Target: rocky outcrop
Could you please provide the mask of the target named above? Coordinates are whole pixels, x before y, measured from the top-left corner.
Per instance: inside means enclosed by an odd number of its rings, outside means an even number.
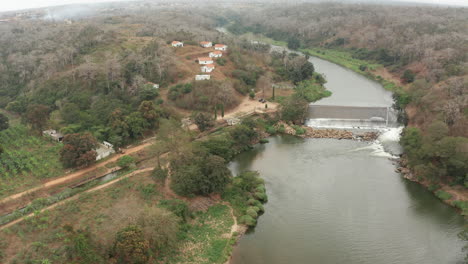
[[[376,140],[379,135],[377,132],[366,132],[362,134],[356,134],[351,131],[339,129],[318,129],[306,126],[293,126],[288,124],[284,122],[278,122],[275,126],[276,130],[279,132],[304,138],[323,138],[344,139],[357,140],[368,141],[372,141]]]

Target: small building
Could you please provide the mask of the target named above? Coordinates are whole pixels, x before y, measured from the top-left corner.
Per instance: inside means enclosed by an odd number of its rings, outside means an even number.
[[[96,160],[99,160],[107,157],[114,153],[115,153],[115,151],[112,144],[108,142],[104,141],[103,142],[103,143],[99,145],[97,149],[95,149],[96,153],[97,153]]]
[[[223,55],[221,51],[212,51],[214,52],[210,52],[209,55],[210,58],[218,58],[223,56],[221,55]]]
[[[49,137],[55,141],[60,142],[63,140],[64,136],[64,135],[56,131],[51,129],[52,130],[47,130],[43,131],[43,136]]]
[[[214,48],[216,49],[214,50],[221,51],[226,51],[228,47],[227,45],[223,44],[215,44]]]
[[[209,57],[200,57],[199,59],[198,57],[199,64],[205,65],[212,64],[214,63],[213,59]]]
[[[159,89],[160,85],[159,87],[159,84],[156,84],[151,82],[147,82],[147,85],[149,85],[154,89]]]
[[[241,120],[238,118],[233,117],[235,118],[230,118],[226,119],[226,121],[230,127],[231,126],[236,125],[241,123]]]
[[[174,41],[171,43],[172,47],[183,47],[184,46],[183,42],[178,41]]]
[[[201,68],[201,72],[208,73],[212,72],[215,68],[215,65],[213,64],[206,64],[208,65],[203,65]]]
[[[196,75],[195,78],[195,80],[199,81],[202,80],[210,80],[210,77],[212,76],[208,75]]]
[[[205,41],[201,41],[203,42],[200,42],[200,46],[206,48],[212,47],[212,42]]]

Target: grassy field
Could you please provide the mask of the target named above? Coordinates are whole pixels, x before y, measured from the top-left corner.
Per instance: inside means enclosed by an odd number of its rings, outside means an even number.
[[[3,148],[3,153],[0,154],[0,198],[10,194],[24,189],[37,184],[44,179],[59,176],[65,172],[59,160],[59,152],[61,145],[41,137],[37,136],[31,134],[27,127],[18,124],[12,126],[4,131],[0,132],[0,144]]]
[[[116,232],[134,221],[135,217],[140,214],[145,207],[159,207],[160,200],[164,199],[161,189],[149,175],[149,173],[143,173],[130,178],[124,179],[108,188],[91,193],[80,194],[79,199],[61,205],[51,210],[40,213],[10,228],[0,232],[0,263],[70,263],[67,258],[67,249],[70,245],[63,226],[71,226],[75,230],[81,229],[89,232],[96,245],[94,250],[105,259],[115,237]],[[229,236],[233,220],[231,216],[229,207],[222,205],[214,205],[205,212],[198,212],[182,226],[178,236],[177,246],[166,251],[152,258],[151,263],[224,263],[231,251],[233,243]]]
[[[342,66],[352,70],[357,73],[361,74],[382,84],[385,89],[390,91],[395,92],[402,90],[402,88],[393,82],[385,79],[381,76],[377,75],[371,72],[384,67],[383,65],[376,63],[370,63],[370,62],[354,58],[351,53],[347,51],[330,49],[318,48],[309,48],[307,49],[300,49],[301,52],[309,53],[310,55],[324,59]],[[361,65],[365,66],[367,70],[363,72],[360,68]]]
[[[282,46],[287,46],[287,42],[283,41],[280,41],[269,38],[263,35],[257,34],[253,34],[251,31],[240,36],[240,38],[245,39],[251,41],[257,41],[266,43],[271,45]]]

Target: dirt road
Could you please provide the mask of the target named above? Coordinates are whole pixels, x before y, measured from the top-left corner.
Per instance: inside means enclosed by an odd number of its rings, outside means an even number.
[[[110,186],[122,180],[136,175],[142,173],[150,171],[151,171],[155,168],[144,168],[146,169],[141,169],[133,172],[120,178],[95,187],[85,191],[85,192],[82,193],[90,193]],[[64,204],[70,201],[72,201],[77,199],[81,196],[78,194],[76,195],[56,203],[43,209],[39,210],[39,212],[43,212]],[[23,221],[28,217],[32,217],[36,212],[34,212],[22,217],[17,219],[2,226],[0,226],[0,230],[3,230],[14,225]]]
[[[117,154],[105,161],[100,163],[95,164],[90,167],[83,169],[77,171],[67,175],[51,180],[31,189],[12,195],[0,200],[0,205],[10,201],[18,199],[28,194],[30,194],[43,189],[54,187],[67,182],[77,179],[94,170],[101,167],[105,167],[105,165],[109,163],[114,162],[124,155],[132,154],[141,150],[151,145],[152,143],[148,142],[125,150],[125,154]],[[108,169],[104,174],[109,173],[112,169]]]

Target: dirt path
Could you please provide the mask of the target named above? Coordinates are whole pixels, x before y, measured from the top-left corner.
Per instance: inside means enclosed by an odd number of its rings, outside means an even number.
[[[225,114],[224,118],[220,116],[219,115],[217,119],[219,120],[241,116],[244,114],[256,111],[264,111],[266,110],[271,111],[275,111],[278,107],[278,103],[272,102],[267,102],[268,107],[269,108],[265,109],[265,104],[260,102],[259,101],[255,99],[251,99],[247,96],[242,99],[242,100],[240,104],[234,108],[230,110]],[[257,95],[261,95],[260,91]]]
[[[85,191],[79,194],[86,193],[90,193],[110,186],[122,180],[136,175],[142,173],[150,171],[154,169],[155,168],[144,168],[146,169],[141,169],[133,172],[129,174],[117,179],[95,187]],[[40,210],[38,211],[41,213],[47,210],[50,210],[56,207],[77,199],[81,196],[79,195],[80,194],[76,195],[56,203]],[[17,219],[4,225],[0,227],[0,230],[3,230],[25,220],[26,218],[34,216],[35,212],[34,212]]]
[[[234,210],[230,204],[226,202],[221,203],[229,207],[230,211],[230,214],[234,222],[234,223],[231,227],[230,235],[229,236],[229,240],[231,240],[234,235],[235,232],[239,232],[241,230],[241,226],[238,225],[237,220],[237,219],[234,214]],[[228,259],[224,264],[228,264],[231,262],[232,254],[231,255]]]
[[[125,155],[131,154],[139,151],[152,144],[149,142],[142,144],[125,150],[125,153],[121,154],[117,154],[105,161],[100,163],[95,164],[90,167],[76,171],[76,172],[66,175],[44,183],[43,184],[28,190],[12,195],[0,200],[0,204],[2,204],[22,197],[28,194],[30,194],[40,190],[53,187],[73,180],[78,179],[86,174],[98,168],[103,167],[108,164],[117,160],[121,157]],[[104,174],[108,173],[112,170],[108,168]]]

